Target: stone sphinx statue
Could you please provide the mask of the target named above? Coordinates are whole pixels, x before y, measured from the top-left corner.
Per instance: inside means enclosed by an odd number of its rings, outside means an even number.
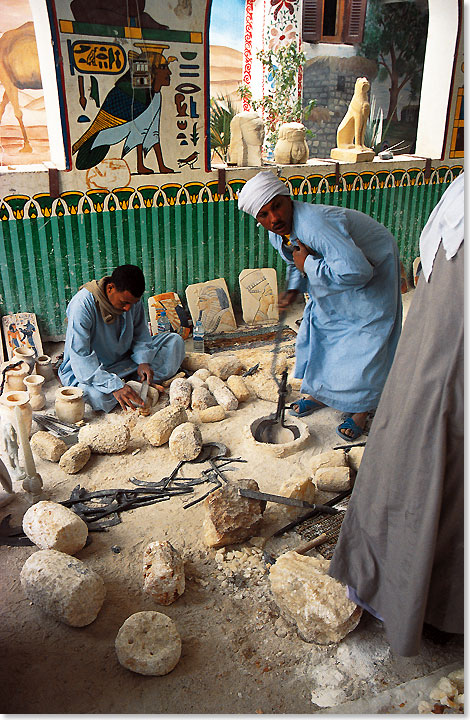
[[[274,158],[276,163],[284,165],[306,163],[309,153],[308,146],[306,140],[306,129],[303,124],[296,122],[291,122],[280,125],[277,142],[274,151]]]
[[[264,125],[260,116],[255,112],[240,112],[233,117],[230,126],[230,143],[228,153],[228,162],[240,166],[259,166],[262,164],[261,157],[262,147],[264,139]]]
[[[368,93],[370,89],[370,84],[366,77],[356,79],[354,94],[345,116],[339,126],[337,132],[337,147],[331,150],[331,157],[334,159],[352,162],[366,162],[372,160],[375,155],[374,151],[364,145],[364,139],[366,127],[370,112],[370,106],[368,98]]]

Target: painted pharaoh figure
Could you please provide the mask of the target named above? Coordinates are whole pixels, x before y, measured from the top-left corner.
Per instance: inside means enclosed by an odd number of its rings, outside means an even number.
[[[207,333],[213,333],[222,331],[235,329],[236,327],[228,296],[224,288],[214,285],[205,285],[199,290],[197,302],[201,319]]]
[[[153,147],[160,173],[171,173],[175,171],[165,165],[160,140],[160,126],[162,101],[161,88],[170,85],[171,73],[169,63],[177,59],[173,56],[165,57],[162,52],[169,46],[144,44],[140,54],[131,51],[129,55],[130,69],[119,78],[106,97],[97,115],[89,128],[72,147],[73,154],[77,153],[76,168],[80,170],[86,170],[96,165],[105,158],[111,146],[124,140],[122,158],[135,148],[137,153],[137,174],[151,174],[155,172],[144,164],[144,159]],[[146,86],[136,86],[135,78],[144,66],[150,74],[150,83]]]

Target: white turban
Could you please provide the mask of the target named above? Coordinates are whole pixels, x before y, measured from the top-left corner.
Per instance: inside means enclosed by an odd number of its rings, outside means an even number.
[[[263,206],[270,202],[275,196],[280,195],[290,196],[290,192],[284,183],[269,170],[260,172],[246,183],[242,189],[238,194],[238,205],[239,209],[250,214],[255,218]]]

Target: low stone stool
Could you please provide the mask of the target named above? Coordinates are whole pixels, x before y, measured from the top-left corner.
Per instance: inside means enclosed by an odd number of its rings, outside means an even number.
[[[23,530],[29,539],[41,549],[55,550],[72,555],[80,550],[85,546],[88,535],[88,528],[86,523],[75,513],[70,509],[60,504],[49,501],[40,501],[29,508],[23,516]]]
[[[177,664],[181,655],[181,639],[175,623],[165,614],[154,611],[143,611],[134,614],[127,618],[118,632],[115,642],[115,647],[119,663],[124,667],[136,673],[144,675],[160,676],[168,674]]]

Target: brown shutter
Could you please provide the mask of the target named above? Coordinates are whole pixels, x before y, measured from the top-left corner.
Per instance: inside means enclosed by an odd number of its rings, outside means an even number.
[[[322,13],[323,7],[323,0],[303,0],[302,7],[302,41],[307,42],[314,43],[319,41],[321,37]]]
[[[364,25],[366,12],[367,0],[347,0],[344,17],[343,34],[343,42],[349,44],[356,44],[361,42],[363,38]]]

